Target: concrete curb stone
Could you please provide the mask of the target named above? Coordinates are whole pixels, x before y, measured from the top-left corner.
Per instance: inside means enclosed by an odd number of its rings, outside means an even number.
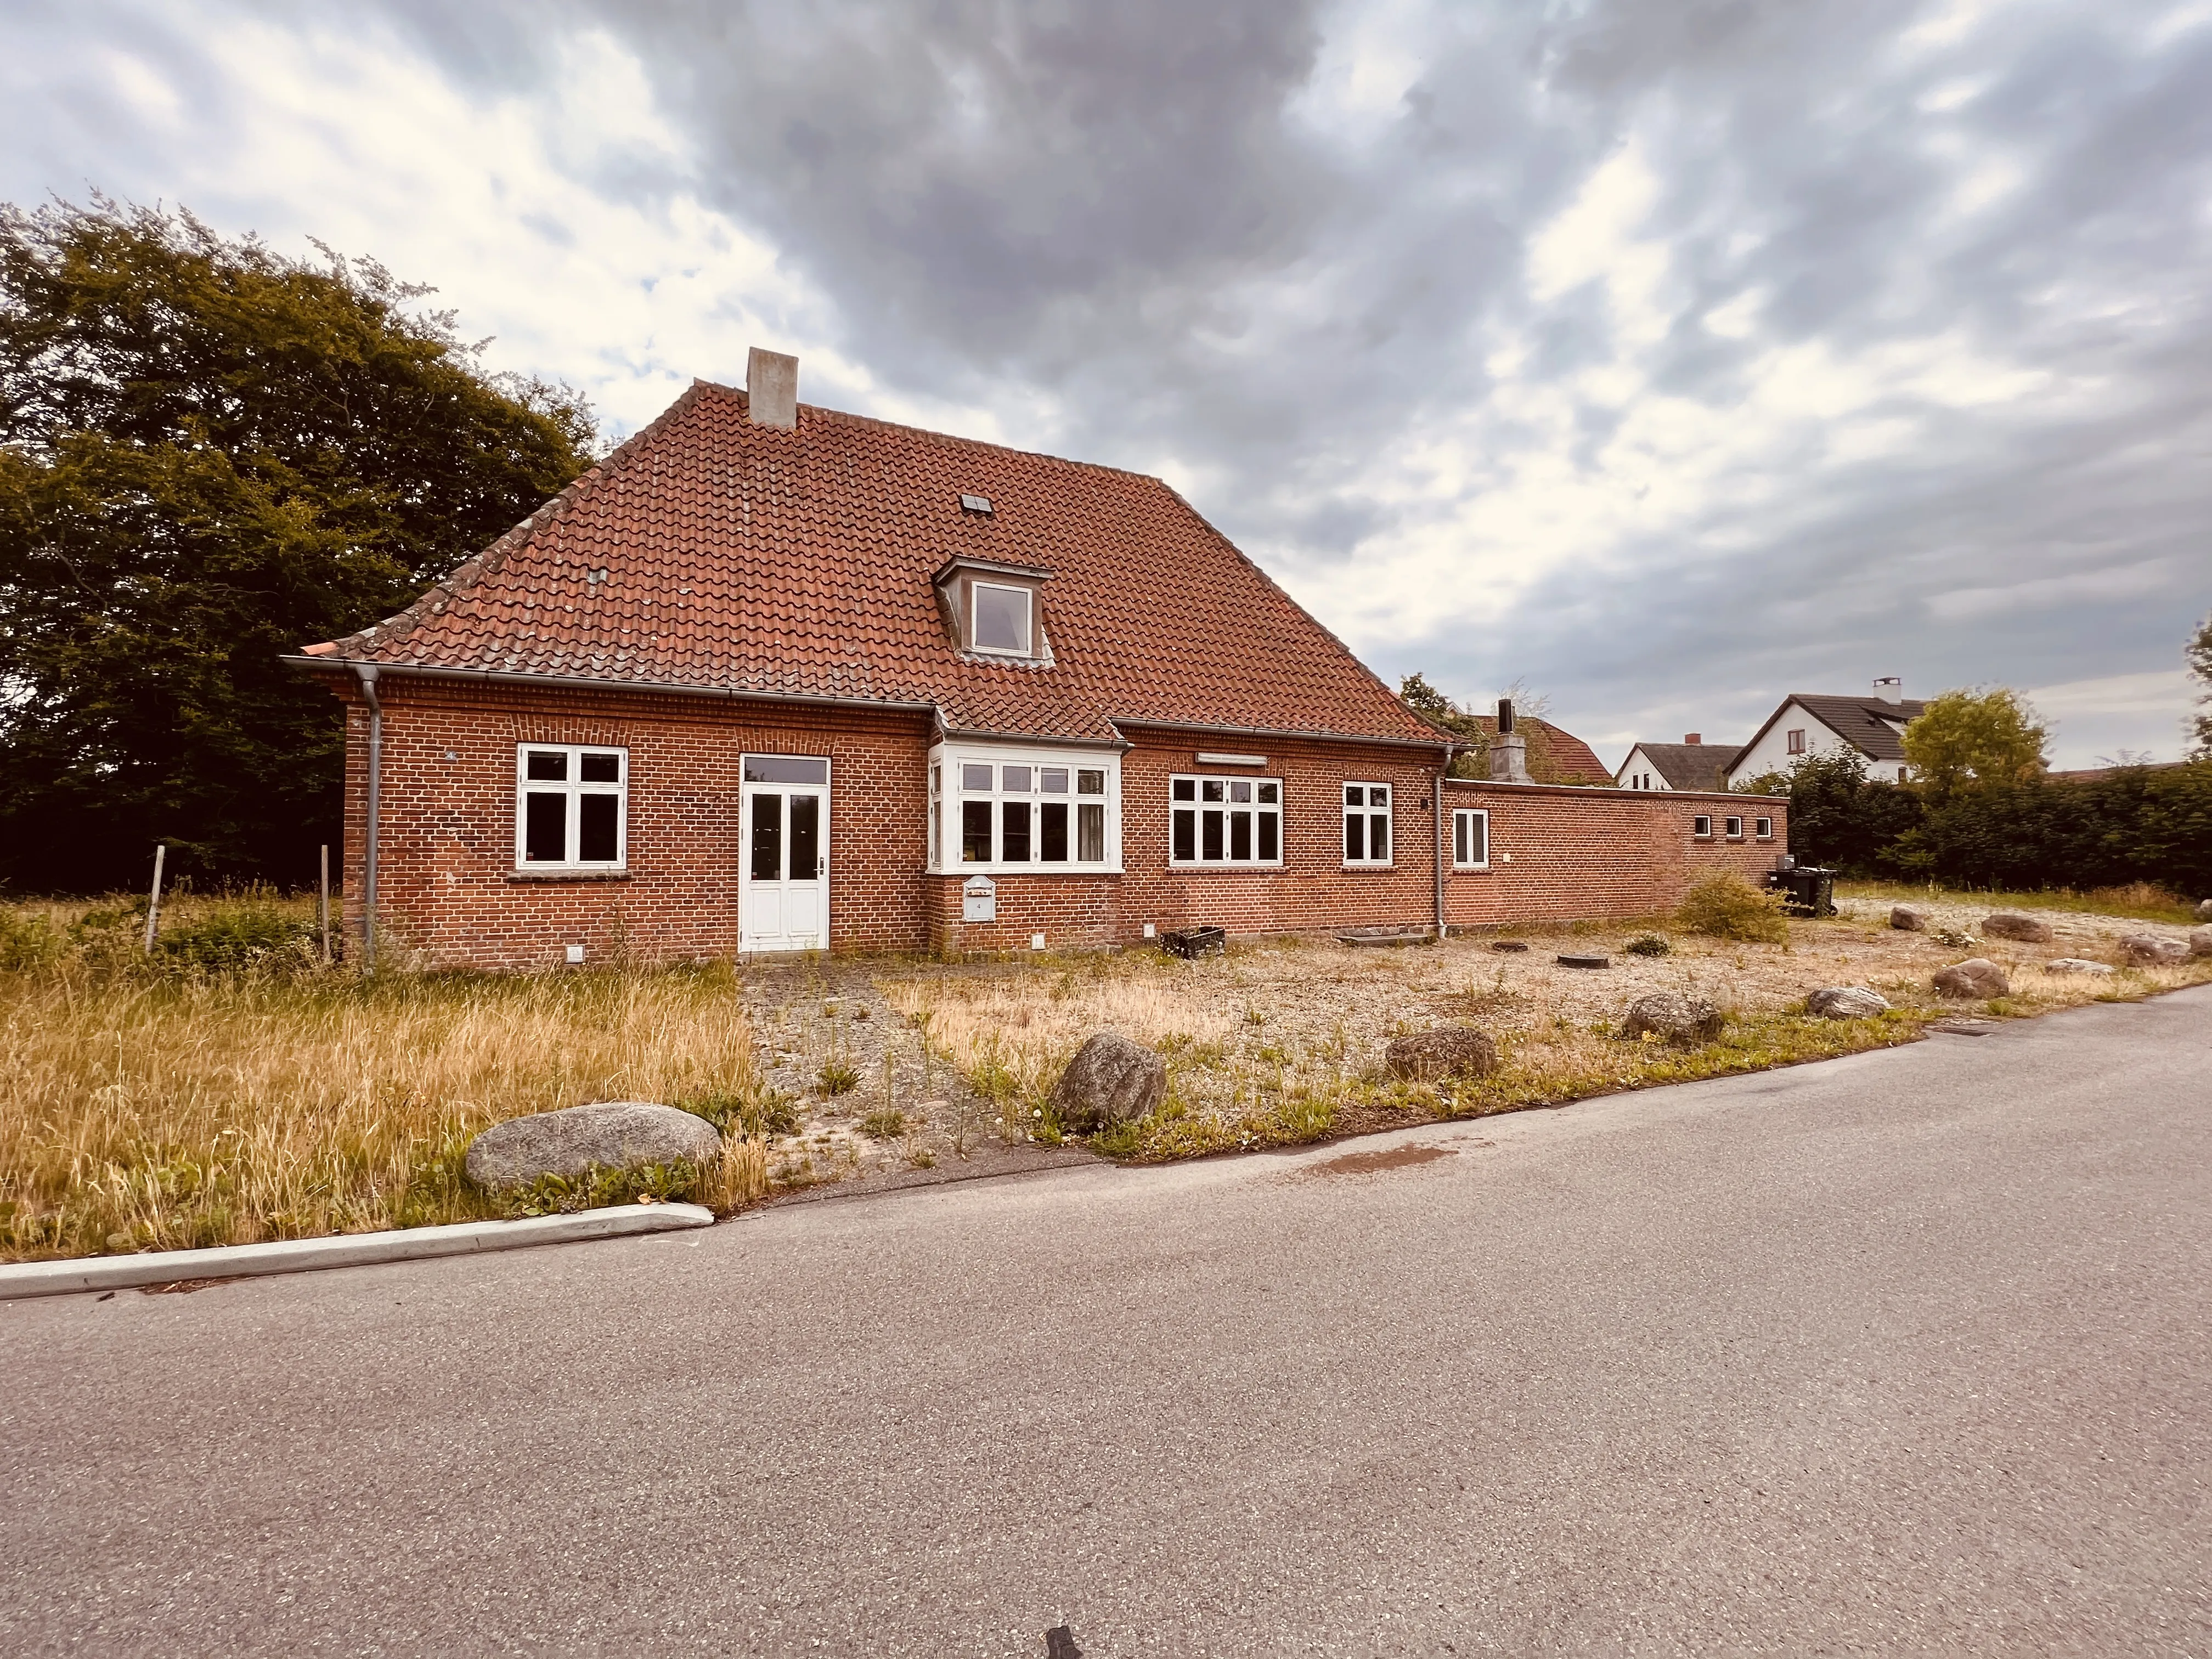
[[[708,1226],[715,1219],[710,1210],[684,1202],[611,1206],[575,1213],[214,1248],[0,1265],[0,1301],[126,1288],[192,1279],[258,1276],[476,1253]]]

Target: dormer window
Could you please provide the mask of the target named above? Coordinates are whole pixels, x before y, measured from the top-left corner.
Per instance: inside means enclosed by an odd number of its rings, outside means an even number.
[[[1041,603],[1042,584],[1051,579],[1053,572],[1038,567],[963,556],[948,561],[933,577],[942,615],[957,650],[985,657],[1049,665],[1053,654]]]
[[[970,635],[975,651],[1026,657],[1032,656],[1031,592],[1028,588],[988,583],[979,580],[971,584],[973,613]]]

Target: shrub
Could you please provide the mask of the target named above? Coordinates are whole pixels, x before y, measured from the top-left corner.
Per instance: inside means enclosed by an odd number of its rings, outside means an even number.
[[[896,1108],[884,1108],[870,1111],[860,1119],[859,1127],[862,1133],[872,1138],[881,1139],[894,1139],[904,1135],[908,1126],[904,1112]]]
[[[1646,934],[1629,942],[1624,948],[1626,953],[1641,957],[1656,957],[1671,954],[1671,945],[1665,938],[1654,934]]]
[[[1692,932],[1730,940],[1787,943],[1789,935],[1781,893],[1757,887],[1732,872],[1717,872],[1698,881],[1688,890],[1678,915],[1682,926]]]
[[[853,1066],[841,1060],[832,1059],[823,1065],[818,1073],[817,1081],[820,1092],[825,1096],[835,1097],[848,1092],[857,1086],[860,1074]]]
[[[219,971],[254,966],[303,965],[313,961],[317,932],[313,923],[289,915],[271,905],[244,903],[220,906],[206,915],[156,936],[155,953],[164,963]]]

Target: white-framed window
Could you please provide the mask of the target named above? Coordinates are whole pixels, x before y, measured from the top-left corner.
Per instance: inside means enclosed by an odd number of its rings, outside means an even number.
[[[1113,872],[1120,867],[1118,757],[1007,749],[977,749],[946,744],[931,758],[931,867],[950,873]]]
[[[1391,860],[1391,787],[1388,784],[1347,782],[1343,786],[1344,818],[1344,862],[1348,866],[1388,866]]]
[[[1763,817],[1753,819],[1754,832],[1757,839],[1768,840],[1773,837],[1773,819]]]
[[[626,866],[626,812],[629,777],[627,750],[600,745],[523,744],[517,748],[516,867],[523,871],[620,870]]]
[[[1801,755],[1806,752],[1806,732],[1802,729],[1790,729],[1786,732],[1786,752],[1791,755]]]
[[[1230,866],[1279,867],[1283,861],[1281,779],[1265,776],[1194,774],[1171,776],[1170,860],[1171,866]]]
[[[1711,838],[1712,835],[1712,818],[1706,815],[1698,815],[1693,817],[1693,836],[1698,838]]]
[[[1729,839],[1741,839],[1743,835],[1743,819],[1739,816],[1729,815],[1723,819],[1724,836]]]
[[[1486,810],[1459,808],[1452,811],[1453,867],[1462,869],[1486,869],[1489,864],[1489,854]]]
[[[973,649],[979,653],[1029,657],[1033,654],[1032,592],[1025,587],[975,580],[970,584],[971,623],[969,635]]]

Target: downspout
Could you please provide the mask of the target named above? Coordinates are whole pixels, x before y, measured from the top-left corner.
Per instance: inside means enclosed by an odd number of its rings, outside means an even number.
[[[379,669],[374,665],[356,663],[353,665],[370,713],[363,870],[363,966],[372,971],[375,964],[379,862],[379,832],[382,724],[382,710],[376,687]]]
[[[1445,885],[1445,840],[1447,833],[1444,781],[1455,755],[1455,746],[1446,743],[1434,786],[1435,872],[1434,889],[1437,941],[1441,945],[1447,937]]]

